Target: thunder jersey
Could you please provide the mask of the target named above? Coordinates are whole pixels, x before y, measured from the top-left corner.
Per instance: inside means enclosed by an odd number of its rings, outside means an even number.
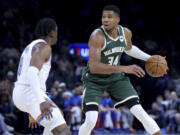
[[[120,59],[122,54],[125,49],[126,45],[126,41],[123,27],[120,25],[118,25],[118,30],[119,36],[115,39],[109,36],[108,34],[102,26],[98,28],[104,33],[105,41],[103,48],[102,46],[101,55],[101,62],[105,64],[113,66],[117,66],[120,65]],[[120,72],[109,74],[93,74],[91,73],[89,68],[89,64],[88,63],[84,70],[82,75],[82,79],[83,81],[88,80],[101,83],[108,83],[112,81],[115,81],[123,77],[124,75],[124,73]]]
[[[24,50],[21,56],[18,69],[17,78],[16,84],[29,85],[30,85],[27,78],[27,74],[26,74],[30,64],[32,52],[33,47],[39,43],[40,43],[44,42],[43,43],[47,44],[48,43],[44,40],[42,39],[39,39],[32,41]],[[40,71],[38,75],[42,91],[46,91],[46,81],[48,77],[51,66],[51,55],[49,59],[48,57],[47,59],[42,66]]]

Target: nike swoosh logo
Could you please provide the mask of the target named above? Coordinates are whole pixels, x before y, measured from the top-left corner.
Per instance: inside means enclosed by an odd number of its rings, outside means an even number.
[[[113,41],[109,41],[109,42],[106,43],[109,44]]]

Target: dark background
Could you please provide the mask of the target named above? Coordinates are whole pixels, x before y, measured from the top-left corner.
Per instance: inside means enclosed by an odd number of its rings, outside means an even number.
[[[72,75],[66,74],[58,68],[58,60],[61,60],[64,55],[71,64],[74,71],[76,70],[79,58],[75,58],[67,52],[62,52],[62,47],[63,45],[67,47],[67,43],[73,43],[78,42],[87,43],[90,35],[92,31],[101,25],[101,16],[103,7],[108,4],[113,4],[119,7],[121,16],[120,17],[120,24],[125,27],[129,28],[132,32],[133,36],[132,38],[133,44],[137,46],[144,51],[152,55],[158,54],[159,55],[166,56],[169,68],[168,75],[160,78],[152,78],[146,74],[145,78],[140,79],[130,74],[131,81],[140,96],[141,103],[145,109],[151,108],[151,103],[155,100],[158,95],[162,95],[166,89],[177,92],[178,96],[180,96],[179,82],[175,81],[180,78],[180,58],[179,60],[180,52],[180,18],[179,9],[177,1],[141,0],[67,0],[1,0],[0,3],[0,82],[6,80],[8,71],[13,71],[14,75],[12,81],[13,83],[16,79],[16,74],[19,61],[20,55],[26,45],[28,45],[34,38],[34,30],[38,20],[44,17],[49,17],[56,20],[59,28],[58,44],[53,47],[53,56],[52,67],[48,83],[47,85],[50,90],[54,81],[58,80],[66,83],[68,89],[74,89],[76,82],[81,83],[80,79],[73,73]],[[139,64],[144,70],[144,65],[145,63],[139,60],[133,59],[126,55],[125,54],[122,60],[122,64],[126,65],[131,64]],[[15,50],[18,55],[13,55],[13,53],[5,53],[5,49]],[[59,78],[54,75],[56,74],[63,77]],[[82,66],[87,62],[81,61]],[[13,62],[13,67],[10,63],[11,59]]]

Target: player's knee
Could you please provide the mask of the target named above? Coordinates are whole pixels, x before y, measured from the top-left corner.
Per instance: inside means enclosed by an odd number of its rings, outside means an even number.
[[[96,121],[92,120],[86,120],[84,124],[85,124],[91,129],[93,129],[95,127],[96,123]]]
[[[89,111],[87,112],[86,113],[86,118],[84,124],[88,126],[89,128],[93,129],[95,127],[98,117],[98,112],[96,111]]]

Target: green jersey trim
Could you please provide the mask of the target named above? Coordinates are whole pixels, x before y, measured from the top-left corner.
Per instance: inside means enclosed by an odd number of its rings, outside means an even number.
[[[105,30],[102,24],[102,30],[103,28],[104,32],[111,40],[116,41],[119,39],[120,32],[119,31],[119,25],[118,27],[118,31],[119,35],[115,38],[112,38]]]

